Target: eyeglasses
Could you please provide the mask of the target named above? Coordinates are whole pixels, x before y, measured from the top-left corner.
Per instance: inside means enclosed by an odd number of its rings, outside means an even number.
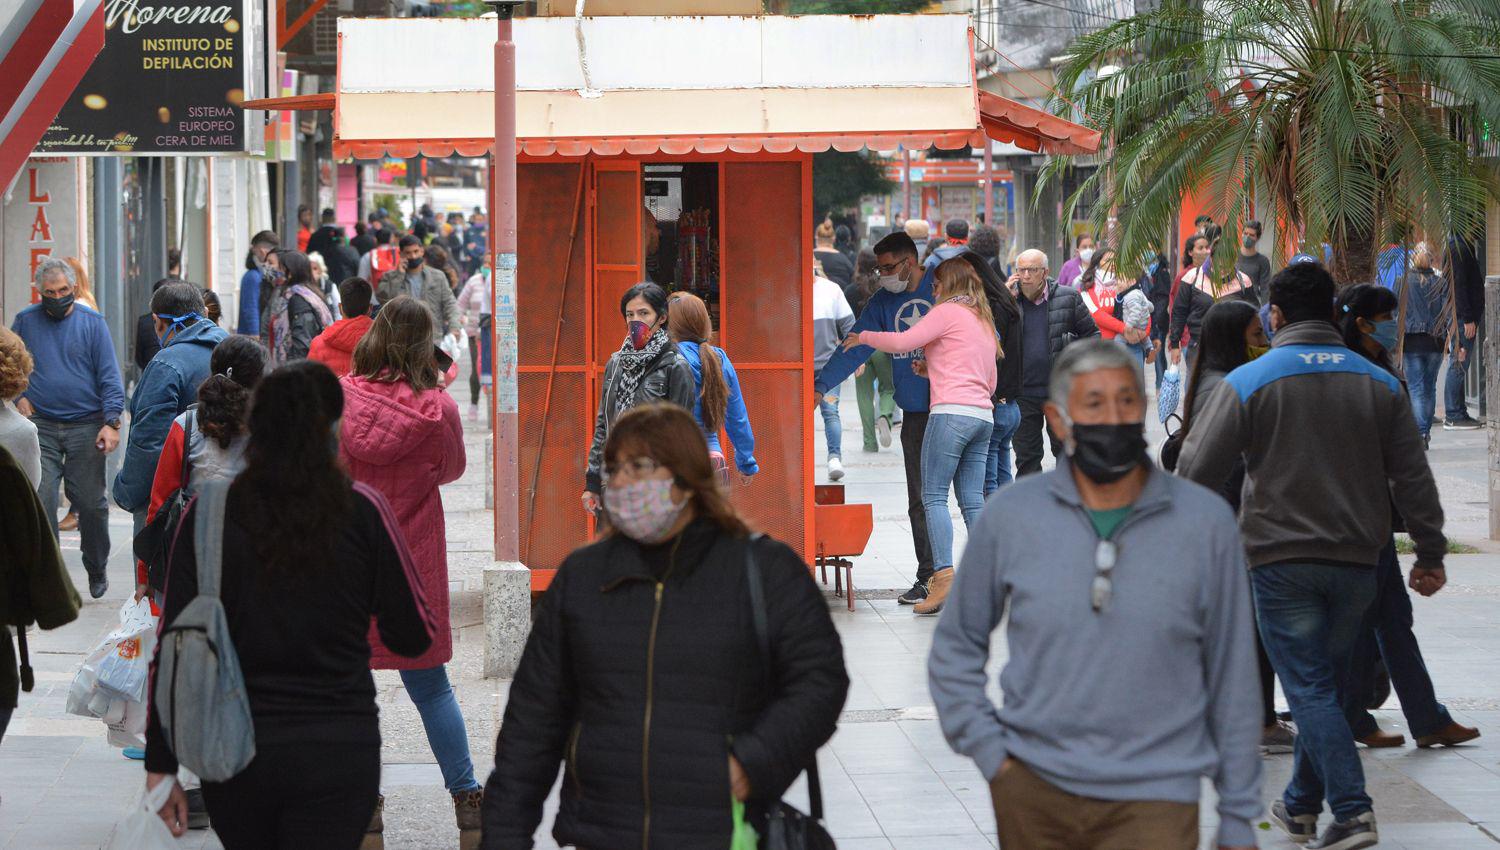
[[[1114,542],[1107,540],[1099,540],[1095,552],[1096,575],[1091,586],[1091,602],[1093,610],[1097,613],[1102,611],[1110,602],[1112,595],[1112,572],[1117,563],[1118,549]]]
[[[630,460],[621,464],[606,464],[603,469],[607,478],[614,478],[624,473],[628,473],[628,477],[635,479],[645,479],[655,474],[663,466],[651,458],[642,456]]]
[[[1017,266],[1015,270],[1017,274],[1022,274],[1043,273],[1047,270],[1046,267],[1021,267]]]
[[[905,257],[893,263],[887,264],[880,264],[876,266],[876,271],[881,274],[888,274],[893,272],[904,263],[911,259],[908,257]]]

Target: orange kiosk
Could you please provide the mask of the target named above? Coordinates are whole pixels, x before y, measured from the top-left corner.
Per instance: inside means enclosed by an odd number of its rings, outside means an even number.
[[[842,493],[815,487],[811,316],[814,152],[978,144],[987,136],[1043,152],[1065,154],[1096,151],[1099,133],[976,88],[971,37],[966,15],[907,16],[526,18],[514,21],[517,50],[518,187],[519,517],[522,562],[533,570],[533,589],[544,588],[564,556],[591,538],[592,521],[579,504],[603,369],[625,334],[617,302],[627,287],[647,279],[703,296],[716,318],[718,340],[736,366],[754,430],[760,473],[733,492],[734,501],[755,527],[802,550],[809,562],[829,563],[862,553],[872,529],[870,505],[842,505]],[[485,156],[493,145],[493,22],[485,19],[345,19],[339,21],[339,72],[335,94],[254,104],[263,108],[334,108],[336,156]]]

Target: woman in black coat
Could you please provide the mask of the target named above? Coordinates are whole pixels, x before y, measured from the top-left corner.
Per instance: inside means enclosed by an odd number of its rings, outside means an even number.
[[[798,555],[779,542],[750,534],[721,491],[699,425],[682,407],[660,402],[631,409],[615,422],[603,454],[609,482],[603,495],[613,531],[567,557],[535,612],[533,627],[512,685],[485,794],[483,846],[487,850],[530,847],[560,763],[565,765],[553,837],[564,847],[723,850],[731,844],[732,800],[745,801],[753,823],[764,804],[778,799],[833,733],[848,689],[840,642],[821,593]],[[761,582],[770,658],[764,656],[755,630],[750,590],[752,556]]]

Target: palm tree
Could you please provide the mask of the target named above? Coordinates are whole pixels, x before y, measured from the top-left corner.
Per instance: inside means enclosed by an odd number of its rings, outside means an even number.
[[[1376,256],[1384,240],[1422,233],[1440,242],[1448,234],[1482,234],[1487,196],[1500,197],[1495,170],[1475,153],[1480,135],[1500,126],[1500,0],[1166,0],[1158,7],[1076,39],[1058,75],[1058,91],[1078,93],[1058,110],[1101,129],[1113,148],[1106,162],[1068,200],[1069,212],[1080,198],[1099,194],[1092,223],[1102,233],[1112,215],[1119,220],[1113,236],[1128,259],[1159,243],[1186,196],[1195,194],[1231,235],[1246,217],[1273,221],[1296,241],[1281,240],[1277,247],[1332,245],[1334,274],[1340,284],[1374,280]],[[1061,158],[1050,163],[1039,183],[1058,178],[1069,163]],[[1223,239],[1215,262],[1231,261],[1235,246]]]

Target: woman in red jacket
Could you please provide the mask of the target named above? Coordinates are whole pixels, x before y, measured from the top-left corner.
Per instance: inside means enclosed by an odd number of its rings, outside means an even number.
[[[434,355],[431,314],[420,302],[404,295],[384,304],[365,338],[355,348],[352,373],[341,379],[346,399],[341,429],[340,454],[352,478],[381,492],[389,501],[409,545],[422,590],[438,622],[430,650],[414,659],[390,652],[371,631],[372,668],[399,670],[405,688],[417,707],[447,787],[454,800],[460,832],[479,829],[481,787],[474,776],[465,724],[443,665],[452,658],[445,520],[439,486],[460,478],[466,465],[462,426],[457,404],[441,387]]]

